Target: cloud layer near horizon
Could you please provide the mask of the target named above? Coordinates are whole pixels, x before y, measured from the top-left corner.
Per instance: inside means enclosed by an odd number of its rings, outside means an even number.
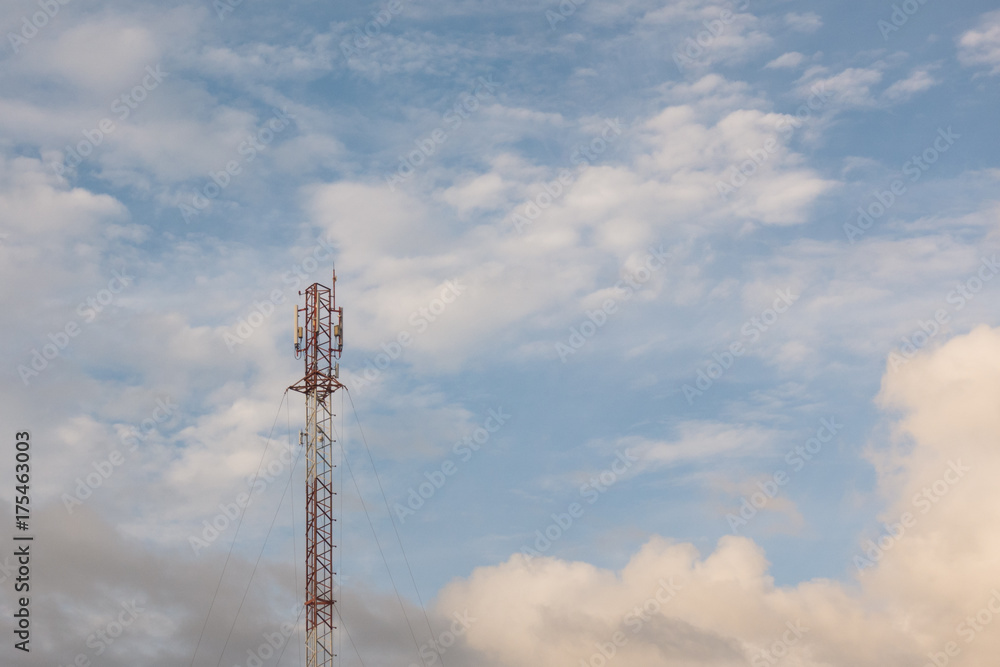
[[[917,665],[929,662],[928,654],[961,655],[961,664],[987,666],[1000,648],[1000,597],[997,569],[1000,540],[995,528],[1000,516],[1000,410],[1000,330],[982,326],[885,375],[879,401],[885,410],[895,414],[890,442],[871,442],[871,456],[879,471],[879,489],[889,502],[879,517],[880,531],[860,540],[846,581],[817,579],[790,586],[775,586],[764,551],[749,538],[725,536],[710,553],[700,554],[696,546],[662,537],[651,538],[621,571],[610,571],[581,562],[517,555],[499,566],[478,568],[470,577],[449,584],[442,592],[438,609],[467,609],[480,620],[468,633],[468,644],[504,666],[537,662],[560,667],[602,663],[593,656],[615,652],[617,662],[640,667],[668,664],[687,667],[782,663],[799,667]]]

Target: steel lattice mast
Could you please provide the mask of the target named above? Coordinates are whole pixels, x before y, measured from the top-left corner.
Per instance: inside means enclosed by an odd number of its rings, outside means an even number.
[[[332,397],[343,386],[339,381],[339,360],[343,346],[342,327],[342,308],[336,307],[335,294],[336,274],[334,270],[330,288],[316,282],[305,289],[305,307],[296,306],[295,329],[294,333],[296,358],[304,357],[305,375],[290,389],[304,394],[306,403],[306,429],[300,432],[300,444],[304,444],[306,453],[306,589],[305,594],[307,667],[332,667],[336,656],[334,643],[335,585],[333,528],[335,523],[334,508],[333,470],[337,467],[333,457],[334,430]],[[300,314],[304,318],[300,327]]]

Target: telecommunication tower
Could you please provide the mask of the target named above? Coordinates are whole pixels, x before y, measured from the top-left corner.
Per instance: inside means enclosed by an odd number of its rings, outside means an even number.
[[[306,429],[300,432],[300,444],[305,446],[306,460],[306,645],[307,667],[332,667],[336,656],[334,643],[335,591],[334,576],[334,503],[333,472],[337,465],[333,457],[334,429],[333,394],[344,386],[339,381],[339,359],[343,348],[342,309],[336,306],[335,294],[336,274],[334,269],[330,288],[316,282],[298,293],[305,296],[305,307],[296,306],[294,336],[295,356],[304,359],[305,376],[289,389],[305,394],[306,408]]]

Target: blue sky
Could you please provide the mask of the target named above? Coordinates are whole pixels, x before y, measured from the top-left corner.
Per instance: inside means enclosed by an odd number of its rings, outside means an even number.
[[[436,635],[453,613],[470,610],[480,618],[442,659],[453,665],[578,664],[622,628],[615,659],[631,665],[766,664],[787,623],[802,619],[814,630],[783,647],[786,665],[914,665],[957,640],[965,665],[986,665],[1000,640],[988,626],[967,643],[957,624],[989,598],[998,547],[989,531],[997,394],[996,274],[1000,17],[993,3],[734,2],[392,3],[86,3],[17,1],[0,10],[6,47],[0,59],[0,246],[7,378],[0,409],[7,431],[29,429],[36,444],[32,499],[40,540],[37,645],[30,657],[3,646],[13,664],[68,664],[81,653],[102,664],[246,664],[261,635],[288,623],[302,587],[302,469],[279,463],[240,525],[195,549],[194,538],[295,435],[304,415],[300,398],[281,395],[302,373],[288,342],[292,305],[310,282],[328,283],[335,261],[346,332],[342,369],[372,452],[367,454],[349,401],[340,414],[351,475],[343,487],[343,616],[358,649],[343,647],[344,664],[410,664],[419,662],[403,613],[423,629],[421,602]],[[947,491],[883,559],[861,568],[857,557],[941,478]],[[686,581],[686,589],[630,635],[626,610],[648,598],[664,576]],[[101,657],[87,640],[133,598],[147,609]],[[975,462],[981,481],[951,481],[959,457]],[[111,473],[88,487],[84,480],[117,454]],[[297,636],[277,664],[297,664]],[[13,610],[12,589],[4,583],[0,606]]]

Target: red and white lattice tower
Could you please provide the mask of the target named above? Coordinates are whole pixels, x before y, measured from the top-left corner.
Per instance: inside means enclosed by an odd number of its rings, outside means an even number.
[[[305,395],[306,407],[306,429],[300,433],[300,444],[304,444],[306,456],[306,589],[305,594],[307,667],[332,667],[336,656],[334,638],[335,599],[334,542],[334,471],[336,464],[334,459],[333,394],[344,386],[339,381],[339,360],[343,346],[342,309],[336,306],[335,295],[336,274],[334,270],[330,288],[314,283],[305,289],[305,307],[296,306],[295,329],[294,333],[296,358],[304,358],[305,373],[302,379],[289,388]]]

